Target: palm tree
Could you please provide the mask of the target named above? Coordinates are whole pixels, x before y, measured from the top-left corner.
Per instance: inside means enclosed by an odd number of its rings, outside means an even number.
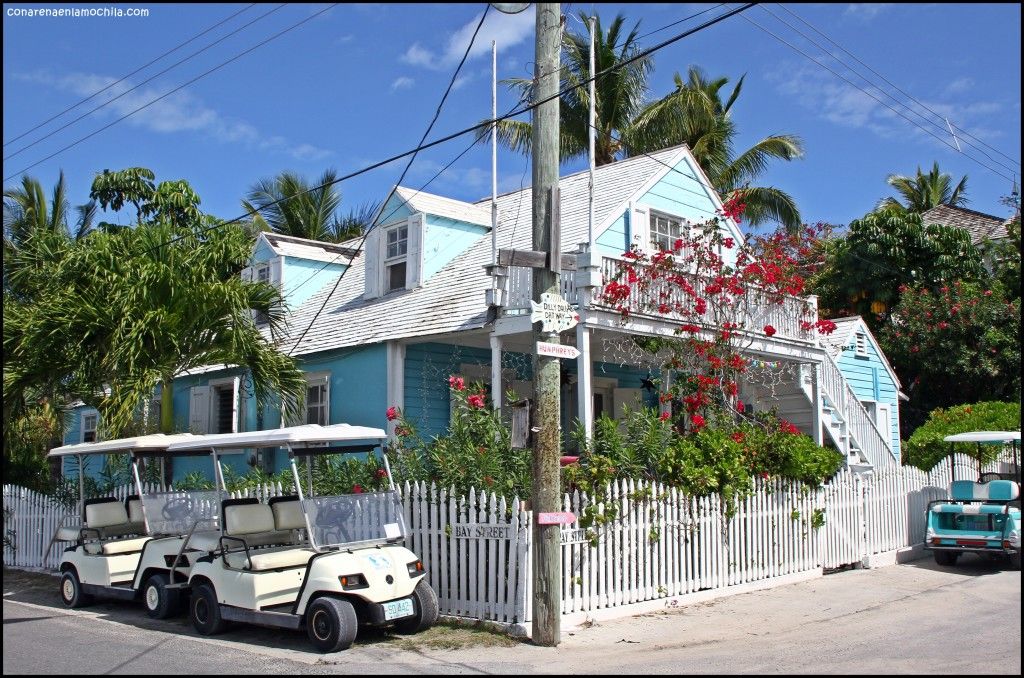
[[[597,80],[595,84],[596,112],[596,127],[595,162],[598,166],[614,162],[622,153],[622,143],[615,135],[622,135],[642,108],[649,75],[654,66],[649,57],[644,57]],[[587,85],[569,90],[560,100],[560,160],[565,161],[587,154],[589,134],[589,91]],[[605,33],[598,18],[595,23],[595,67],[598,73],[604,71],[635,56],[640,50],[637,40],[639,21],[626,36],[623,27],[625,19],[620,13],[613,21]],[[590,79],[589,52],[589,17],[582,10],[578,16],[588,28],[583,34],[566,34],[563,46],[564,55],[560,88],[564,90]],[[524,121],[504,120],[498,124],[498,140],[513,150],[529,155],[532,145],[532,124]],[[529,79],[510,79],[503,81],[525,101],[531,101],[533,81]],[[489,129],[485,128],[478,134],[478,138],[489,138]]]
[[[148,400],[159,382],[162,388],[161,431],[173,432],[173,381],[187,369],[205,365],[234,364],[248,371],[259,407],[280,395],[290,410],[298,407],[305,392],[305,381],[293,358],[280,353],[256,328],[250,311],[260,311],[268,317],[272,328],[283,329],[283,307],[279,291],[267,284],[243,281],[238,274],[251,257],[252,239],[242,226],[232,224],[210,229],[211,219],[195,211],[199,198],[182,182],[165,182],[153,188],[152,196],[192,196],[192,202],[140,203],[151,218],[126,229],[100,230],[44,269],[51,284],[29,303],[4,303],[4,401],[39,384],[58,382],[76,393],[94,395],[109,386],[109,393],[96,402],[108,433],[115,435],[132,425],[140,403]],[[180,215],[196,214],[182,222]]]
[[[250,190],[242,203],[243,208],[249,212],[254,223],[259,229],[302,238],[323,241],[337,241],[339,220],[336,214],[342,198],[336,187],[337,171],[328,168],[315,184],[310,184],[301,176],[293,172],[285,171],[272,178],[260,179]]]
[[[738,155],[734,154],[733,143],[738,130],[730,115],[741,91],[745,76],[741,77],[724,104],[720,93],[729,80],[725,76],[710,81],[699,67],[690,65],[686,82],[679,73],[675,74],[675,90],[645,107],[639,114],[625,135],[626,149],[630,155],[653,152],[665,148],[686,143],[717,192],[727,201],[742,190],[742,199],[747,205],[744,216],[753,226],[772,220],[780,222],[791,232],[801,226],[800,214],[793,198],[778,188],[749,186],[765,170],[772,159],[792,160],[803,156],[802,141],[794,135],[773,135],[766,137]]]
[[[969,201],[966,195],[966,174],[954,187],[951,175],[940,172],[937,160],[928,174],[923,174],[919,165],[915,177],[892,174],[887,179],[887,183],[897,191],[903,199],[905,204],[894,197],[886,197],[879,201],[876,209],[895,210],[899,212],[912,212],[921,213],[938,205],[965,206]]]

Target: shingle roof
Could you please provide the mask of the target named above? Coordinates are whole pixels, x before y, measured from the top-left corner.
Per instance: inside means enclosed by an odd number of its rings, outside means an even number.
[[[489,205],[482,206],[424,192],[418,192],[413,189],[400,186],[395,189],[395,193],[408,205],[413,212],[418,212],[445,217],[464,222],[491,227],[491,213]]]
[[[289,322],[292,339],[285,340],[281,346],[283,351],[298,355],[415,336],[427,336],[483,327],[486,319],[485,291],[491,285],[483,267],[490,262],[491,237],[481,236],[478,240],[417,289],[397,292],[373,300],[364,300],[364,265],[350,266],[332,295],[330,287],[319,291],[294,311]],[[657,172],[663,171],[685,152],[680,146],[646,156],[641,156],[602,166],[596,170],[595,223],[601,224]],[[562,202],[561,216],[563,252],[575,251],[577,243],[587,240],[588,173],[584,171],[560,179]],[[527,189],[499,196],[498,248],[529,248],[532,240],[532,190]],[[314,318],[328,296],[328,301],[299,345],[293,349],[294,343]],[[489,198],[473,204],[463,203],[467,208],[488,209]]]
[[[276,254],[318,261],[329,262],[339,261],[339,255],[345,256],[347,261],[357,254],[357,250],[339,243],[330,243],[267,232],[263,232],[262,235]]]
[[[1008,237],[1007,225],[1010,220],[964,208],[947,205],[938,205],[922,213],[922,221],[924,225],[935,223],[967,230],[970,234],[972,243],[978,244],[985,239],[999,239]]]

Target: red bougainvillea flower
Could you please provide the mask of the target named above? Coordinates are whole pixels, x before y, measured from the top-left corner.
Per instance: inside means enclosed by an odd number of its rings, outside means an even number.
[[[479,394],[470,395],[467,399],[469,406],[476,409],[481,409],[485,406],[484,396]]]
[[[745,438],[744,433],[738,431],[731,434],[732,440],[739,444],[743,443]]]
[[[659,418],[662,421],[667,421],[670,417],[671,416],[669,412],[665,411],[666,412],[662,412]]]
[[[706,420],[700,414],[695,414],[692,418],[692,422],[694,431],[698,431],[706,425]]]
[[[763,329],[766,336],[770,337],[776,334],[776,329],[771,325],[766,325]]]
[[[737,412],[742,413],[745,411],[745,406],[743,402],[741,401],[737,401],[736,406],[736,408]]]
[[[792,423],[787,420],[783,419],[780,422],[780,431],[790,434],[795,435],[799,434],[799,429]]]
[[[769,475],[767,472],[762,472],[761,475],[762,479],[767,480],[768,480],[770,476]]]
[[[359,493],[363,493],[363,488],[358,484],[354,484],[352,488],[352,493],[359,494]]]
[[[387,472],[385,469],[381,468],[377,470],[376,475],[378,479],[386,479],[387,477]]]
[[[450,388],[460,391],[465,390],[464,380],[462,377],[451,376],[449,379]]]
[[[398,418],[397,408],[394,406],[392,406],[387,409],[386,414],[387,421],[393,421]]]

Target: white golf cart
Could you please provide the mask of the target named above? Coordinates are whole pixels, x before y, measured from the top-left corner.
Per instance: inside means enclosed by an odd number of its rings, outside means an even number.
[[[151,617],[164,619],[179,610],[179,591],[167,589],[173,560],[179,555],[187,527],[181,530],[168,520],[168,507],[173,508],[173,502],[192,502],[184,492],[145,494],[137,466],[142,455],[163,454],[171,443],[192,438],[190,434],[169,435],[155,434],[99,442],[68,445],[51,450],[48,457],[76,456],[78,461],[80,525],[67,525],[62,521],[43,554],[44,559],[56,541],[73,542],[65,549],[59,569],[61,573],[60,593],[66,607],[86,606],[97,596],[114,599],[135,600],[141,593]],[[86,499],[84,491],[84,461],[87,456],[128,454],[137,494],[131,495],[122,501],[112,496]],[[218,496],[206,501],[215,516]],[[187,561],[179,561],[184,567],[183,582],[187,576]]]
[[[383,460],[389,486],[387,491],[319,497],[312,497],[312,459],[314,455],[369,453],[387,439],[384,430],[343,424],[330,426],[307,425],[263,431],[204,435],[168,446],[172,454],[205,450],[217,461],[219,454],[241,449],[286,447],[297,495],[273,498],[264,504],[253,498],[222,500],[218,529],[193,531],[182,548],[203,554],[194,561],[188,582],[191,592],[190,617],[197,631],[205,636],[221,632],[229,620],[297,630],[304,626],[315,648],[329,653],[350,647],[360,625],[393,626],[399,633],[414,633],[432,626],[438,615],[437,598],[426,580],[422,561],[402,545],[406,532],[403,509],[385,455]],[[307,457],[308,492],[303,495],[296,457]]]

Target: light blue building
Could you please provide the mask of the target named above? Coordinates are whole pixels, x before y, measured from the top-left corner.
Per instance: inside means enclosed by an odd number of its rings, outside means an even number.
[[[261,233],[244,277],[278,284],[284,294],[289,319],[285,336],[274,337],[281,349],[299,358],[308,383],[303,422],[393,427],[384,417],[389,406],[399,407],[425,437],[445,432],[450,416],[448,377],[457,376],[482,384],[499,410],[507,390],[522,398],[532,397],[532,269],[511,264],[501,251],[532,249],[532,192],[529,188],[497,197],[497,231],[492,233],[491,199],[468,203],[399,186],[380,211],[360,250],[360,240],[331,244]],[[652,253],[720,213],[722,203],[686,146],[681,146],[604,165],[595,172],[593,235],[588,232],[588,172],[572,174],[560,179],[561,250],[571,264],[561,275],[561,295],[580,314],[579,324],[561,337],[580,351],[579,359],[563,361],[562,418],[566,431],[576,417],[588,427],[603,413],[620,419],[627,407],[661,406],[650,377],[673,377],[659,372],[662,360],[637,348],[633,336],[673,336],[681,320],[636,308],[629,323],[595,293],[620,270],[623,253],[633,246]],[[861,364],[832,357],[832,347],[805,324],[817,320],[816,298],[789,298],[784,305],[752,309],[751,327],[770,321],[777,330],[775,336],[751,335],[744,351],[778,376],[772,390],[756,380],[742,384],[740,394],[750,408],[775,408],[820,443],[834,443],[858,469],[899,462],[898,416],[891,371],[882,371],[874,416],[860,404],[866,398],[846,398],[847,389],[860,389]],[[243,370],[212,366],[180,375],[175,381],[176,428],[201,433],[271,428],[282,425],[279,407],[258,412]],[[249,461],[273,472],[283,467],[284,455],[269,453]],[[81,409],[66,442],[78,442],[92,419]],[[741,243],[744,235],[731,219],[719,220],[725,235]],[[881,435],[871,417],[888,416],[892,435]],[[174,468],[175,479],[194,469],[186,460]],[[872,340],[880,365],[888,366]],[[726,260],[734,250],[721,250]]]

